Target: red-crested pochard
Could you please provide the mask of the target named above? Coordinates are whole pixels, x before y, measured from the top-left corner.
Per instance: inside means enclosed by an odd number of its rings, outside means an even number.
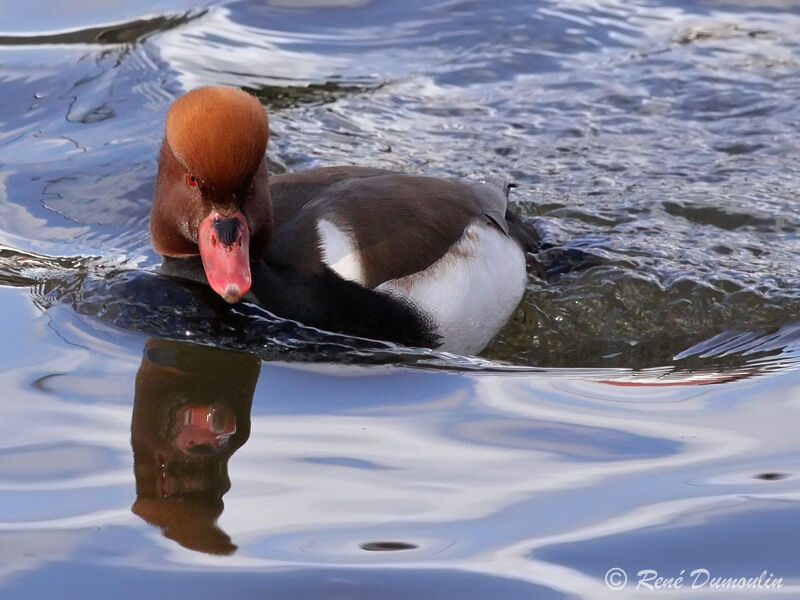
[[[269,135],[267,115],[257,98],[231,87],[204,87],[189,92],[176,100],[167,114],[150,223],[153,248],[164,257],[162,273],[208,283],[227,303],[249,300],[280,316],[326,330],[461,353],[478,353],[506,322],[518,304],[526,287],[526,233],[520,221],[507,211],[507,199],[503,187],[457,179],[440,179],[358,167],[319,168],[295,173],[268,175],[265,152]]]

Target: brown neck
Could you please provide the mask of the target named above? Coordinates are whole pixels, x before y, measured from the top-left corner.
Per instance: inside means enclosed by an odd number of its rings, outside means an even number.
[[[274,225],[273,207],[270,195],[268,170],[266,164],[266,160],[263,160],[253,177],[253,183],[249,192],[243,203],[242,210],[250,229],[250,261],[255,262],[261,260],[266,252],[268,246],[271,239]]]

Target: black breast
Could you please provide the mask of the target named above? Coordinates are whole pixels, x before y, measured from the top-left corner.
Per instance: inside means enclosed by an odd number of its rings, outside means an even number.
[[[262,261],[253,267],[253,284],[251,291],[260,305],[278,316],[298,321],[305,325],[349,335],[393,342],[410,346],[437,347],[440,342],[435,325],[426,315],[407,302],[345,280],[326,268],[316,272],[306,272],[285,268]]]
[[[307,326],[343,334],[393,342],[409,346],[436,347],[441,343],[434,324],[428,316],[401,299],[382,294],[341,278],[327,268],[309,271],[267,260],[252,264],[252,287],[245,299],[254,302],[279,317],[297,321]],[[165,257],[160,271],[163,275],[208,285],[199,257],[177,258]]]

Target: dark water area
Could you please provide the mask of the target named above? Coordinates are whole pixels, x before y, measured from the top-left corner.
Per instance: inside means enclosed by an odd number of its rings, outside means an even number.
[[[701,568],[718,577],[781,577],[782,589],[704,589],[718,598],[795,597],[800,591],[796,560],[800,403],[800,2],[786,1],[556,1],[278,0],[199,4],[177,0],[51,3],[34,0],[0,12],[0,370],[6,416],[0,424],[0,598],[282,597],[301,598],[637,598],[637,572],[649,569],[669,578]],[[350,163],[431,175],[515,182],[511,201],[542,235],[522,305],[480,357],[460,356],[319,332],[245,304],[223,307],[155,273],[160,260],[150,247],[148,220],[165,111],[182,92],[206,84],[236,85],[258,95],[271,117],[268,156],[274,173]],[[611,568],[625,569],[629,582],[621,591],[606,583]],[[690,580],[674,595],[694,596]]]

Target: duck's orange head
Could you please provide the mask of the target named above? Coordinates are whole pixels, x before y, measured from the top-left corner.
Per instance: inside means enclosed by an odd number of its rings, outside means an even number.
[[[163,256],[182,257],[200,254],[209,285],[229,303],[237,302],[249,290],[251,283],[250,262],[261,259],[269,240],[272,229],[272,216],[265,159],[269,130],[266,113],[256,98],[236,88],[213,86],[190,91],[176,100],[167,113],[164,138],[158,160],[158,172],[150,223],[153,248]]]

